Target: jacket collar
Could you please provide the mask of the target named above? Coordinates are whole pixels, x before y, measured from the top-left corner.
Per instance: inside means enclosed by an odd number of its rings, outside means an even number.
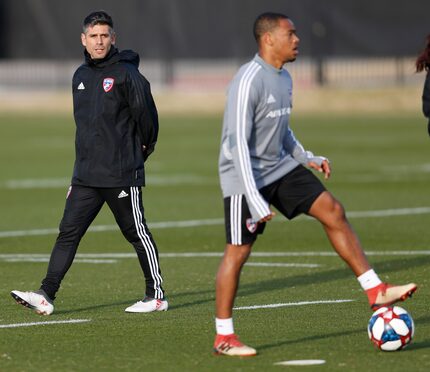
[[[111,48],[108,54],[104,58],[100,59],[92,59],[88,52],[84,48],[84,53],[85,61],[88,65],[96,67],[104,67],[111,64],[116,63],[119,59],[119,54],[118,49],[113,46],[111,46]]]

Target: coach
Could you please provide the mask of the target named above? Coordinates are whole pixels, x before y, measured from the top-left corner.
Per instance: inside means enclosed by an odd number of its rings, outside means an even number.
[[[84,21],[81,41],[85,49],[85,62],[78,68],[73,77],[73,103],[76,126],[76,157],[71,185],[68,194],[59,234],[52,252],[47,273],[38,292],[11,291],[17,302],[33,309],[39,313],[47,315],[54,311],[53,302],[62,280],[73,262],[80,240],[106,201],[124,236],[134,246],[146,280],[146,294],[142,300],[127,308],[126,312],[147,312],[167,310],[168,304],[164,297],[157,247],[146,224],[142,199],[141,187],[145,185],[144,162],[154,150],[158,132],[158,119],[156,107],[152,97],[149,82],[138,72],[139,56],[131,50],[118,51],[114,46],[115,38],[112,19],[105,11],[96,11],[87,16]]]

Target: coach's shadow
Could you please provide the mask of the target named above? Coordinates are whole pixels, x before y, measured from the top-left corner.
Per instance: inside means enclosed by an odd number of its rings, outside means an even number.
[[[84,307],[65,310],[55,310],[54,314],[57,315],[63,315],[67,314],[83,312],[93,310],[106,308],[113,307],[121,305],[127,307],[136,302],[136,298],[132,298],[134,299],[123,301],[113,302]]]

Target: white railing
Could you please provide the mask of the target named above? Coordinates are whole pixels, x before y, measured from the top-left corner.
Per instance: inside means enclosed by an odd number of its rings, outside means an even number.
[[[286,66],[293,77],[295,86],[310,87],[321,85],[333,87],[388,87],[392,86],[422,84],[422,80],[420,76],[414,73],[414,58],[410,57],[402,58],[342,58],[324,60],[320,63],[312,59],[304,58]],[[148,78],[154,89],[174,89],[196,91],[215,91],[224,90],[240,65],[247,61],[219,60],[188,60],[170,61],[142,60],[140,68],[142,73]],[[39,60],[2,60],[0,64],[0,91],[7,89],[27,90],[70,89],[71,80],[74,72],[82,61],[60,61],[56,62]]]

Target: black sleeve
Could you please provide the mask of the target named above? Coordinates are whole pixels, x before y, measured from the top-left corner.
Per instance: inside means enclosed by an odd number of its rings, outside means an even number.
[[[422,105],[423,112],[426,117],[430,119],[430,69],[427,73],[422,97],[422,101],[423,107]]]
[[[137,132],[143,146],[142,150],[144,155],[144,161],[154,151],[157,140],[159,127],[157,110],[151,93],[150,84],[143,75],[140,74],[137,70],[130,70],[129,76],[128,93],[129,104],[132,117],[136,124]]]

